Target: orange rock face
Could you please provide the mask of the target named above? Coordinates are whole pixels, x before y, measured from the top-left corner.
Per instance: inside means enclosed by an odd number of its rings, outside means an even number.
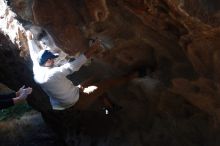
[[[103,41],[103,46],[107,50],[102,54],[97,56],[101,61],[106,63],[115,69],[119,71],[125,72],[141,66],[144,66],[154,72],[154,76],[167,83],[171,83],[172,79],[178,78],[191,79],[199,77],[206,78],[218,84],[220,80],[219,59],[219,41],[219,36],[220,32],[218,27],[217,21],[207,21],[205,13],[214,18],[218,16],[218,1],[214,1],[210,3],[203,1],[185,1],[185,3],[175,0],[159,0],[155,1],[149,0],[145,1],[141,0],[134,1],[128,0],[113,1],[97,0],[74,1],[68,0],[61,1],[57,0],[36,0],[26,3],[21,1],[15,2],[11,4],[22,18],[30,18],[30,14],[26,14],[22,11],[32,12],[32,23],[43,27],[51,34],[59,47],[69,55],[73,55],[78,52],[82,52],[88,48],[89,39],[97,37]],[[194,4],[199,11],[192,8]]]

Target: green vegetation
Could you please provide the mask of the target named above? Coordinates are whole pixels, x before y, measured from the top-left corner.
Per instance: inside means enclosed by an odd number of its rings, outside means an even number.
[[[22,104],[21,104],[10,107],[9,108],[0,110],[0,121],[6,120],[8,119],[17,118],[21,117],[24,113],[31,110],[32,109],[28,104],[24,103]]]

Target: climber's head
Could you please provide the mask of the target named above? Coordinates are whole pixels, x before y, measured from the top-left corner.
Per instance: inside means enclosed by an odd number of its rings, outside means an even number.
[[[47,50],[41,50],[38,55],[38,57],[39,65],[43,66],[50,67],[54,65],[54,59],[58,57],[60,55],[56,54],[53,54],[51,51]]]

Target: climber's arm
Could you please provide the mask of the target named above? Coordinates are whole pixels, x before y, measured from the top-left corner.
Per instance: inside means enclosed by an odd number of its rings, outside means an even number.
[[[60,71],[64,73],[66,75],[72,74],[74,72],[79,70],[87,61],[87,59],[85,55],[81,54],[80,56],[76,57],[74,61],[70,62],[67,63],[59,67]]]
[[[37,45],[36,41],[32,39],[34,38],[33,37],[31,32],[27,32],[28,45],[29,49],[30,56],[32,60],[33,64],[33,66],[39,66],[38,59],[38,52],[40,51],[38,46]]]
[[[90,48],[85,51],[84,54],[79,55],[81,56],[76,57],[74,61],[67,63],[61,66],[60,67],[60,71],[67,75],[79,70],[87,61],[89,57],[90,58],[98,53],[100,49],[100,40],[96,39],[94,43],[90,46]]]

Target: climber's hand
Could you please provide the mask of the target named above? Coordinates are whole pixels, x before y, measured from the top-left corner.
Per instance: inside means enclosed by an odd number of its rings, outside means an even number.
[[[101,44],[101,40],[97,39],[95,40],[94,41],[91,45],[89,49],[84,53],[87,58],[90,58],[95,55],[99,53],[101,49],[100,44]]]
[[[33,39],[33,35],[31,31],[27,30],[29,31],[26,31],[26,35],[28,39],[28,40],[32,40]]]

